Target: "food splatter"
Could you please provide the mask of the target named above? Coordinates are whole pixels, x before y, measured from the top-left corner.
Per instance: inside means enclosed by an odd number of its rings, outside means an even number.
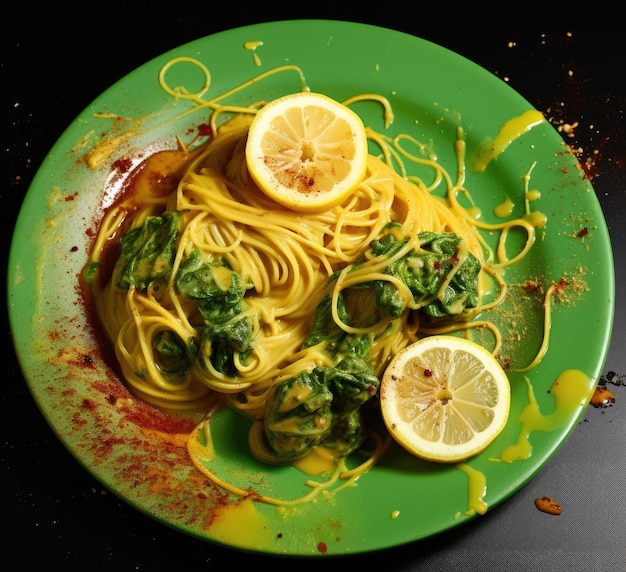
[[[594,407],[599,408],[603,408],[611,406],[615,403],[615,393],[605,387],[601,386],[597,386],[594,391],[590,403]]]
[[[600,409],[604,409],[611,406],[615,403],[615,392],[607,387],[607,385],[612,385],[616,387],[626,385],[626,374],[620,375],[613,371],[610,371],[601,377],[592,397],[590,403],[594,407]]]
[[[563,511],[559,503],[552,498],[547,496],[544,496],[539,498],[535,499],[535,505],[539,510],[548,514],[555,515],[561,515]]]

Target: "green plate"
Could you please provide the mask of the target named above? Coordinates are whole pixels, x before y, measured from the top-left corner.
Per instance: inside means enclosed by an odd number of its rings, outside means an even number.
[[[530,186],[542,194],[531,206],[549,217],[529,256],[505,275],[510,284],[534,277],[545,285],[565,280],[563,295],[553,306],[549,350],[537,366],[525,373],[508,372],[512,387],[512,408],[508,426],[487,450],[463,466],[422,463],[395,446],[352,487],[324,499],[287,509],[250,501],[237,502],[204,479],[188,460],[183,438],[198,419],[183,420],[157,414],[127,393],[93,328],[78,280],[101,209],[111,199],[103,194],[114,161],[139,149],[169,147],[208,120],[206,114],[184,114],[191,103],[171,98],[158,84],[160,66],[175,56],[196,58],[209,68],[212,82],[205,97],[213,97],[276,66],[290,64],[301,68],[309,88],[341,100],[366,91],[383,94],[390,100],[396,116],[389,133],[405,132],[430,145],[448,171],[455,173],[454,141],[462,125],[470,157],[508,121],[534,108],[504,82],[462,57],[427,41],[396,31],[347,22],[305,20],[275,22],[240,28],[199,39],[158,57],[121,79],[84,110],[61,136],[41,166],[24,201],[15,230],[8,271],[8,306],[15,345],[29,388],[52,429],[81,464],[108,489],[142,512],[189,535],[248,551],[303,556],[353,554],[382,549],[421,539],[477,518],[489,518],[489,511],[527,483],[550,459],[575,426],[589,400],[606,357],[613,317],[614,291],[613,261],[607,228],[594,191],[562,137],[545,121],[522,133],[481,172],[468,172],[467,183],[486,220],[495,220],[491,210],[511,197],[517,213],[523,207],[524,176],[534,163]],[[212,429],[224,461],[223,473],[256,491],[297,490],[306,478],[293,467],[272,468],[253,461],[246,450],[246,425],[241,418],[225,413]],[[541,301],[529,293],[506,315],[496,316],[507,329],[512,363],[522,365],[535,353],[543,338]],[[297,73],[287,73],[254,83],[238,97],[241,105],[299,90]],[[139,128],[96,169],[88,168],[84,157],[96,142]],[[183,83],[191,90],[201,90],[204,80],[197,68],[181,65],[171,72],[170,83]],[[363,102],[352,106],[367,123],[383,131],[381,107]],[[507,450],[514,458],[501,462]]]

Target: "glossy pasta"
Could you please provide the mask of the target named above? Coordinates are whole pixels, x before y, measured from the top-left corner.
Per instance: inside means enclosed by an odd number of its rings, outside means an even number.
[[[116,289],[114,276],[95,297],[105,330],[112,341],[126,380],[137,394],[148,401],[164,407],[197,408],[202,406],[202,399],[211,391],[247,394],[245,406],[238,399],[232,402],[255,416],[263,404],[265,394],[277,378],[325,359],[314,350],[300,351],[311,325],[312,314],[331,274],[358,260],[386,225],[392,222],[401,223],[403,234],[415,238],[422,231],[447,231],[460,236],[475,256],[482,258],[482,249],[475,230],[444,203],[421,186],[402,178],[380,159],[370,154],[366,177],[352,196],[343,204],[327,212],[302,215],[283,208],[265,198],[247,178],[243,153],[246,128],[224,132],[214,139],[201,154],[192,159],[174,193],[161,199],[160,204],[148,203],[128,216],[129,208],[123,202],[108,212],[100,230],[103,242],[122,225],[127,229],[141,225],[146,217],[163,210],[183,211],[183,230],[178,244],[174,269],[166,292],[144,293],[132,288],[126,291]],[[246,363],[237,363],[237,377],[229,377],[215,370],[208,361],[193,366],[185,380],[172,383],[158,369],[153,351],[155,334],[167,328],[183,339],[197,336],[198,317],[192,303],[178,295],[172,283],[177,265],[195,249],[199,249],[209,257],[224,257],[235,271],[248,279],[254,285],[246,295],[247,311],[253,316],[257,342]],[[408,312],[375,349],[378,374],[389,358],[418,335],[419,323],[407,324]],[[381,269],[374,266],[361,268],[358,276],[351,275],[349,280],[385,279]],[[93,260],[97,260],[97,246],[93,252]]]
[[[534,240],[535,227],[542,221],[520,218],[497,225],[482,225],[459,203],[458,194],[469,196],[464,187],[464,143],[461,129],[457,145],[458,164],[454,180],[435,159],[407,152],[407,143],[420,146],[405,134],[392,139],[368,128],[370,143],[381,152],[369,154],[365,178],[343,203],[319,214],[293,212],[271,201],[255,186],[247,172],[244,150],[248,128],[256,108],[226,107],[217,100],[204,101],[198,106],[211,109],[212,138],[197,150],[164,151],[174,168],[178,182],[168,193],[136,192],[124,195],[104,216],[91,253],[90,268],[95,269],[91,287],[97,312],[130,389],[144,401],[166,409],[211,411],[217,397],[256,421],[249,442],[254,456],[273,461],[263,446],[257,424],[263,420],[266,401],[277,383],[315,367],[334,366],[322,343],[305,347],[321,298],[330,296],[334,321],[348,334],[369,334],[373,341],[369,358],[378,378],[393,355],[423,335],[480,327],[492,328],[495,340],[494,354],[499,350],[499,331],[492,324],[472,318],[503,300],[507,288],[498,268],[514,262],[528,252]],[[371,293],[357,287],[374,281],[391,282],[402,293],[404,286],[384,270],[391,260],[371,256],[370,243],[386,232],[407,243],[394,257],[420,248],[419,233],[451,233],[462,240],[457,268],[471,254],[480,262],[477,306],[452,323],[421,323],[420,314],[409,307],[399,316],[373,319]],[[245,289],[238,318],[247,320],[251,346],[233,352],[232,369],[217,368],[212,358],[215,341],[203,337],[205,322],[196,302],[177,288],[176,277],[193,255],[204,262],[221,261],[213,276],[229,285],[236,274]],[[105,274],[107,251],[127,233],[166,213],[178,213],[178,230],[171,271],[156,286],[119,288],[121,265],[116,265],[109,276]],[[173,375],[158,348],[172,338],[195,351],[187,369]],[[528,237],[521,253],[509,260],[505,253],[506,235],[512,227],[521,227]],[[404,172],[405,161],[426,165],[434,175],[430,185]],[[342,323],[337,310],[339,296],[350,289],[350,312],[359,318],[352,324]],[[493,253],[478,233],[481,228],[501,232],[500,246]],[[497,295],[488,303],[482,302],[484,284],[490,278],[497,286]],[[201,425],[190,441],[190,453],[199,467],[197,436],[203,431]],[[377,436],[377,448],[357,476],[380,455],[384,440]],[[218,127],[218,117],[227,112],[236,116]],[[372,94],[360,97],[380,100],[389,114],[388,102]],[[442,184],[446,188],[443,197],[431,192]]]

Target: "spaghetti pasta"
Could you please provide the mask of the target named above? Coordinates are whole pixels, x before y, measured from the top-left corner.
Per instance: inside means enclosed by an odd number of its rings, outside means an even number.
[[[128,190],[105,214],[90,255],[91,289],[101,323],[112,344],[126,382],[138,397],[158,407],[181,410],[207,410],[219,393],[229,405],[254,420],[254,443],[264,442],[257,432],[276,385],[302,373],[338,365],[326,342],[311,339],[321,303],[327,299],[334,328],[343,335],[368,338],[366,361],[378,379],[394,354],[423,335],[490,325],[485,321],[472,321],[482,310],[502,302],[507,288],[497,268],[514,263],[531,248],[538,219],[522,218],[490,227],[478,222],[459,201],[458,196],[471,197],[464,187],[464,135],[459,129],[457,177],[453,179],[435,158],[425,157],[417,142],[404,134],[393,139],[368,128],[368,139],[379,152],[368,155],[366,175],[353,193],[339,205],[319,214],[293,212],[269,200],[249,178],[244,154],[247,131],[258,106],[243,107],[223,105],[220,100],[246,87],[250,82],[214,100],[202,100],[210,81],[209,71],[200,64],[207,77],[206,89],[196,95],[163,86],[173,96],[192,100],[198,109],[211,110],[212,137],[196,150],[161,151],[158,160],[177,176],[170,190],[156,193]],[[455,245],[445,277],[435,290],[419,298],[389,267],[416,253],[425,253],[434,236],[454,237]],[[445,298],[448,285],[470,259],[478,262],[475,303],[459,306],[443,321],[418,311]],[[522,251],[510,259],[506,256],[506,234],[513,227],[522,227],[528,236]],[[434,175],[432,184],[405,174],[405,161],[427,165]],[[392,289],[402,308],[396,313],[382,311],[375,300]],[[484,229],[501,231],[501,243],[495,253],[488,248],[478,230]],[[496,282],[498,293],[493,301],[482,302],[487,279]],[[393,114],[387,100],[375,94],[368,96],[382,103],[389,124]],[[276,455],[251,444],[258,458],[269,459]],[[447,189],[443,198],[431,192],[442,183]],[[372,459],[378,458],[385,440],[379,438]],[[299,69],[287,65],[272,72],[296,71],[302,79]],[[189,454],[198,458],[197,434]],[[175,61],[165,66],[159,79],[164,84],[166,71]],[[232,119],[218,126],[218,119],[228,114]],[[497,329],[493,327],[497,353],[500,344]],[[417,154],[407,151],[407,143],[417,147]],[[116,265],[112,256],[121,252]]]

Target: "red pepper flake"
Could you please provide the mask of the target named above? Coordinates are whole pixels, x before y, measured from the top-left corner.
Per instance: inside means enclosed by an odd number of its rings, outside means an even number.
[[[325,542],[319,542],[317,546],[319,552],[323,554],[327,553],[328,548]]]
[[[198,126],[198,132],[200,136],[204,136],[211,137],[213,133],[212,130],[211,126],[208,124],[202,124]]]
[[[182,434],[191,432],[198,421],[192,418],[180,417],[157,410],[147,404],[139,404],[135,407],[126,413],[125,418],[137,426],[147,429],[151,429],[171,434]]]
[[[582,228],[577,234],[577,237],[581,238],[587,235],[588,233],[588,228],[586,227]]]
[[[92,400],[88,399],[84,399],[82,402],[82,406],[86,409],[90,410],[94,410],[96,409],[96,405]]]
[[[424,376],[427,377],[431,377],[433,374],[431,370],[427,369],[425,369],[424,372]]]
[[[505,370],[507,370],[511,368],[511,358],[510,356],[506,356],[500,355],[498,358],[502,366]]]
[[[126,173],[130,171],[133,165],[132,161],[128,158],[122,158],[115,161],[112,165],[113,169],[118,171],[120,173]]]
[[[524,283],[522,287],[524,290],[530,294],[539,293],[543,293],[543,288],[540,282],[536,280],[532,279],[527,279]]]

